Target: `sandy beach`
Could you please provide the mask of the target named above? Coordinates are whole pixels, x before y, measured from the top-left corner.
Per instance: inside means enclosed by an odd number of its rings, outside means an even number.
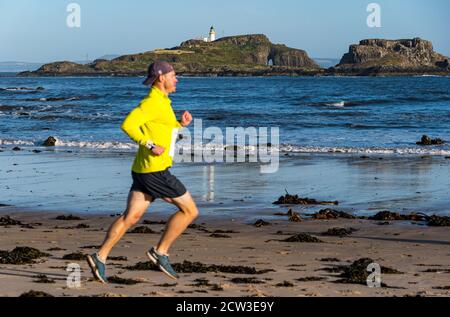
[[[103,239],[105,230],[114,219],[112,215],[77,215],[84,220],[56,220],[57,213],[33,213],[2,207],[0,211],[0,217],[8,216],[22,223],[17,225],[0,226],[0,250],[12,250],[17,247],[32,247],[49,254],[29,265],[0,264],[0,296],[18,296],[31,290],[40,291],[56,296],[215,296],[221,297],[274,296],[305,297],[324,296],[450,296],[450,239],[447,227],[434,227],[395,221],[382,225],[377,221],[354,219],[317,220],[307,219],[300,222],[289,222],[287,217],[279,216],[268,225],[259,227],[230,218],[218,220],[209,216],[204,216],[177,241],[172,251],[171,258],[173,263],[200,262],[196,265],[185,263],[181,266],[185,271],[177,282],[154,270],[131,270],[138,262],[146,262],[145,268],[149,269],[145,251],[159,240],[159,233],[164,227],[165,214],[147,214],[138,226],[150,228],[154,233],[128,233],[111,254],[116,259],[108,261],[108,275],[117,279],[105,286],[94,280],[84,259],[66,261],[63,257],[75,253],[89,254]],[[370,288],[366,285],[339,282],[342,278],[337,270],[338,266],[347,266],[362,258],[370,258],[382,267],[397,270],[396,274],[381,274],[382,288]],[[81,288],[71,288],[67,286],[67,267],[71,262],[81,266]],[[323,242],[280,242],[298,233],[307,233]],[[323,235],[327,230],[336,227],[357,229],[350,235],[341,237]],[[228,266],[242,266],[240,274]],[[210,272],[204,273],[196,272],[202,269],[206,272],[209,265]]]
[[[416,157],[333,155],[289,155],[282,158],[279,172],[274,175],[259,174],[259,167],[249,163],[212,166],[181,164],[174,167],[174,172],[189,188],[198,204],[201,216],[176,242],[171,252],[171,261],[182,277],[177,281],[171,280],[149,264],[145,252],[158,241],[166,220],[176,208],[160,201],[155,202],[135,229],[141,233],[128,233],[112,252],[107,271],[112,283],[104,286],[93,279],[83,255],[93,253],[102,242],[108,227],[123,210],[130,184],[129,167],[132,155],[116,153],[75,153],[42,149],[43,153],[35,153],[30,150],[12,151],[6,149],[0,155],[2,197],[0,211],[0,296],[18,296],[34,289],[55,296],[214,296],[222,297],[271,296],[324,296],[450,296],[450,237],[447,226],[435,227],[418,220],[375,220],[361,219],[386,210],[407,215],[422,212],[428,215],[448,216],[448,159],[441,157]],[[273,204],[287,189],[289,193],[324,201],[339,201],[339,205],[277,205]],[[381,288],[367,287],[367,265],[374,262],[381,266]],[[356,216],[355,220],[343,218],[319,220],[310,216],[327,208]],[[67,283],[68,267],[72,262],[81,268],[81,287],[70,288]],[[291,222],[286,214],[290,209],[298,214],[302,222]],[[254,226],[260,219],[269,222],[267,226]],[[82,220],[70,220],[69,215],[74,215]],[[28,256],[39,251],[47,254],[37,254],[35,258]]]

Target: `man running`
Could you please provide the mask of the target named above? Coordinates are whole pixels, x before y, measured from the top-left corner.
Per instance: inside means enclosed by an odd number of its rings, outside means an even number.
[[[112,249],[127,231],[131,227],[137,224],[152,202],[156,199],[162,199],[178,207],[179,211],[172,215],[158,244],[147,252],[148,258],[159,267],[161,271],[173,279],[177,279],[178,275],[171,266],[168,255],[169,249],[174,242],[198,216],[198,210],[192,197],[185,187],[169,170],[172,164],[179,129],[187,126],[193,121],[190,112],[184,112],[180,121],[177,121],[168,96],[176,91],[177,78],[173,67],[167,62],[158,61],[150,65],[147,78],[143,83],[151,88],[149,94],[142,101],[139,106],[128,115],[122,125],[123,131],[134,141],[140,145],[132,169],[132,175],[133,181],[128,198],[127,208],[123,215],[116,220],[109,229],[103,245],[98,252],[87,257],[88,263],[95,277],[103,283],[107,283],[106,270],[106,264],[107,258]]]

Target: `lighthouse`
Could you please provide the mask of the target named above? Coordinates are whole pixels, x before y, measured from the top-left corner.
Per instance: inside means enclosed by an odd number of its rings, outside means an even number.
[[[212,42],[216,40],[216,32],[213,26],[211,26],[209,34],[209,42]]]

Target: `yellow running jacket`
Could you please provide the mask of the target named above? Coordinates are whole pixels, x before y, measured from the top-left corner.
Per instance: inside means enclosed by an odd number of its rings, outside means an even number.
[[[179,130],[183,126],[178,122],[171,106],[171,100],[162,91],[153,86],[150,92],[141,102],[140,105],[131,112],[125,119],[121,127],[124,132],[134,141],[140,146],[132,167],[133,172],[142,174],[163,171],[172,166],[173,158],[175,151],[175,145],[178,135]],[[156,156],[149,150],[145,146],[148,141],[152,141],[156,145],[164,147],[166,151],[160,156]]]

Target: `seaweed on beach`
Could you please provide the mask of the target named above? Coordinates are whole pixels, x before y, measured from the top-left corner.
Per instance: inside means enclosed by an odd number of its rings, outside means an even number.
[[[201,287],[208,287],[213,285],[211,284],[210,284],[208,279],[202,278],[198,278],[198,279],[193,280],[194,284],[189,284],[186,286]]]
[[[318,261],[325,262],[341,262],[341,260],[337,258],[323,258]]]
[[[85,224],[81,223],[83,224],[79,224],[76,226],[69,229],[85,229],[90,228],[90,226],[86,224]]]
[[[53,247],[46,250],[49,251],[64,251],[67,250],[59,247]]]
[[[333,202],[325,201],[318,201],[314,199],[306,198],[301,198],[297,195],[290,195],[287,191],[285,196],[280,196],[278,200],[274,202],[273,203],[273,204],[278,205],[337,205],[340,203],[337,201],[331,201]]]
[[[30,291],[22,293],[19,297],[55,297],[52,295],[42,291],[38,291],[30,290]]]
[[[164,225],[168,222],[164,221],[155,221],[145,220],[144,219],[143,224],[148,225]]]
[[[79,224],[75,226],[63,227],[61,227],[55,226],[54,229],[68,229],[66,230],[75,229],[85,229],[90,228],[90,226],[86,224],[82,224],[84,223],[80,224]]]
[[[253,225],[253,226],[258,227],[268,226],[272,224],[261,219],[257,220]]]
[[[355,261],[349,265],[340,265],[329,269],[333,270],[326,270],[332,273],[342,273],[338,276],[342,278],[334,282],[336,283],[353,284],[358,284],[367,285],[367,279],[370,273],[367,269],[370,264],[375,263],[375,261],[369,258],[362,258]],[[381,273],[384,274],[404,274],[404,273],[392,268],[386,267],[381,266]],[[382,284],[383,287],[387,287],[388,285]]]
[[[210,290],[213,291],[224,291],[224,288],[218,284],[212,284]]]
[[[128,258],[124,256],[108,256],[107,260],[114,261],[128,261]]]
[[[450,226],[450,217],[446,216],[440,216],[434,215],[430,216],[423,213],[412,213],[408,215],[405,215],[388,211],[382,211],[373,216],[368,218],[370,220],[393,221],[391,220],[400,221],[425,221],[428,226]]]
[[[239,233],[239,232],[231,230],[216,230],[212,233],[217,234],[231,234],[235,233],[233,234]]]
[[[9,226],[22,225],[24,224],[20,221],[13,219],[9,216],[4,216],[6,217],[0,217],[0,226]]]
[[[174,287],[178,285],[178,283],[172,283],[174,284],[167,283],[163,283],[165,284],[158,284],[154,286],[161,287],[168,287],[166,288],[170,287]]]
[[[86,255],[80,252],[77,252],[73,253],[67,254],[62,257],[63,260],[72,260],[79,261],[84,260],[86,259]]]
[[[278,241],[285,242],[292,242],[311,243],[321,243],[325,242],[321,240],[306,233],[301,233],[294,235],[284,240],[280,240]]]
[[[209,236],[209,237],[218,238],[231,238],[231,236],[222,234],[214,233],[210,235]]]
[[[71,214],[69,215],[60,215],[55,218],[57,220],[74,221],[76,221],[85,220],[77,216],[75,216]]]
[[[303,282],[309,282],[322,281],[327,279],[323,277],[306,277],[302,278],[296,279],[296,281]]]
[[[35,283],[40,283],[51,284],[55,283],[55,280],[47,277],[48,276],[44,274],[40,274],[40,275],[35,276],[35,280],[32,281]]]
[[[145,226],[139,226],[141,227],[136,227],[136,228],[128,232],[128,233],[135,234],[157,234],[159,233],[154,231],[150,228]]]
[[[241,278],[234,278],[230,280],[232,283],[239,284],[264,284],[265,282],[261,280],[259,280],[254,277],[245,277]]]
[[[273,215],[280,216],[287,216],[289,221],[292,222],[301,222],[302,220],[299,214],[295,212],[291,209],[289,209],[287,213],[276,213]]]
[[[330,236],[335,236],[342,237],[347,236],[352,234],[354,232],[359,230],[352,228],[345,229],[347,228],[331,228],[324,232],[323,235]]]
[[[299,214],[290,210],[288,213],[288,218],[289,216],[288,220],[291,222],[302,222],[302,220]]]
[[[375,214],[375,215],[368,218],[369,220],[390,221],[405,221],[407,220],[412,221],[423,221],[426,219],[426,215],[413,213],[409,215],[403,215],[398,213],[387,211],[382,211]]]
[[[427,225],[430,226],[450,226],[450,217],[446,216],[438,216],[434,215],[430,217],[429,216]]]
[[[288,281],[284,281],[281,283],[279,283],[274,286],[278,287],[292,287],[296,286],[292,283]]]
[[[101,245],[88,245],[80,247],[82,249],[100,249],[101,247]]]
[[[257,275],[265,273],[275,271],[270,269],[262,270],[257,271],[255,267],[238,266],[212,265],[208,265],[198,262],[185,261],[182,263],[176,263],[172,265],[175,271],[182,273],[204,273],[213,272],[217,273],[219,272],[223,273],[246,274]],[[143,271],[148,270],[159,271],[159,268],[151,262],[140,262],[135,265],[126,267],[126,269],[130,270]]]
[[[0,251],[0,264],[14,264],[18,265],[25,264],[32,264],[36,262],[34,260],[44,257],[50,256],[50,254],[42,252],[37,249],[29,247],[17,247],[11,251]]]
[[[187,227],[190,229],[194,229],[207,233],[211,233],[211,231],[207,229],[204,225],[192,224],[191,224]]]
[[[349,219],[354,219],[358,218],[354,216],[345,212],[335,210],[327,208],[327,209],[320,210],[319,212],[312,215],[312,218],[317,220],[334,219],[342,218]]]
[[[108,282],[113,284],[128,285],[134,285],[142,282],[139,281],[134,279],[125,278],[122,278],[117,276],[112,276],[108,278]]]
[[[420,272],[429,273],[450,273],[450,269],[428,269],[426,270]]]

